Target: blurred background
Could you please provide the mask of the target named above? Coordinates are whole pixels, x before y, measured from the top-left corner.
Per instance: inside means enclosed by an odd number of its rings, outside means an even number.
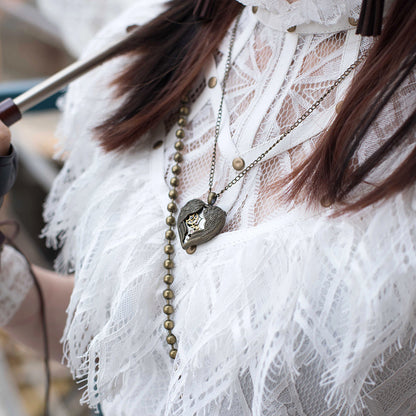
[[[0,0],[0,101],[9,97],[14,97],[76,60],[88,40],[108,21],[113,18],[135,0]],[[12,127],[12,137],[20,159],[18,179],[14,188],[6,198],[0,212],[0,219],[14,218],[21,224],[21,231],[16,242],[31,261],[45,267],[51,268],[55,255],[37,238],[43,226],[42,217],[42,205],[53,180],[61,166],[61,162],[52,159],[57,141],[54,134],[59,115],[56,105],[58,94],[23,117],[21,121]],[[14,343],[5,333],[0,331],[0,416],[42,416],[45,379],[42,358],[23,347]],[[53,377],[51,403],[51,416],[81,416],[94,414],[86,408],[82,408],[79,404],[81,393],[66,368],[58,363],[51,363]]]

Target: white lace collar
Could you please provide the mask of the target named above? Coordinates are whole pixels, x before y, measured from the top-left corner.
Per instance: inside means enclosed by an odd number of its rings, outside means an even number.
[[[261,9],[265,9],[275,15],[275,19],[281,22],[282,26],[287,27],[303,24],[316,23],[326,25],[332,25],[337,23],[344,17],[348,17],[357,18],[359,14],[361,4],[361,0],[297,0],[290,2],[287,0],[238,0],[243,4],[249,6],[257,6]]]

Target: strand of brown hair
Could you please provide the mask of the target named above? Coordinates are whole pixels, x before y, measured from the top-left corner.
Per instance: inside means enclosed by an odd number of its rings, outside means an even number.
[[[416,96],[410,104],[413,110],[407,120],[392,133],[390,137],[382,140],[383,144],[358,167],[352,170],[353,163],[369,129],[393,95],[415,67],[416,61],[416,3],[412,0],[397,0],[392,6],[386,19],[382,33],[369,52],[368,56],[360,71],[356,75],[339,113],[311,156],[293,171],[288,180],[292,180],[286,199],[306,199],[309,203],[314,204],[323,200],[327,203],[339,204],[337,214],[358,210],[387,198],[405,189],[416,181],[416,149],[412,151],[397,169],[380,183],[374,184],[357,198],[350,198],[353,192],[373,171],[410,141],[415,142]]]
[[[410,153],[404,162],[390,175],[354,200],[350,198],[353,191],[379,166],[403,147],[409,140],[414,142],[416,114],[414,109],[409,118],[366,160],[356,170],[352,169],[353,162],[370,126],[374,122],[393,95],[415,67],[416,59],[416,3],[412,0],[395,0],[386,18],[382,33],[369,52],[367,60],[356,76],[339,113],[311,156],[296,168],[290,176],[282,180],[282,188],[289,184],[287,199],[305,200],[312,204],[325,199],[340,206],[339,213],[361,209],[401,191],[416,181],[416,150]],[[126,97],[122,106],[97,129],[99,140],[107,151],[128,149],[144,136],[146,132],[160,123],[177,107],[183,94],[189,91],[210,56],[214,53],[242,6],[236,1],[218,0],[216,14],[211,22],[197,21],[193,15],[194,0],[170,0],[164,13],[136,31],[120,52],[131,56],[131,63],[125,71],[114,80],[120,97]]]

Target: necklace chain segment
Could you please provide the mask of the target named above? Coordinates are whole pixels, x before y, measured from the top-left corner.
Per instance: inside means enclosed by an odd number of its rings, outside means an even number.
[[[175,153],[173,158],[176,164],[172,167],[172,177],[170,181],[171,189],[169,193],[170,202],[167,207],[169,214],[165,221],[168,226],[165,236],[167,243],[163,249],[167,257],[164,262],[166,273],[163,279],[167,287],[162,293],[166,303],[162,309],[166,317],[164,327],[167,331],[166,341],[170,347],[169,356],[175,360],[177,353],[177,338],[172,332],[175,325],[172,317],[174,310],[172,303],[174,296],[171,286],[174,281],[172,271],[174,267],[173,257],[174,251],[173,240],[177,237],[174,228],[177,222],[179,238],[182,248],[186,250],[188,254],[193,254],[196,250],[197,246],[210,240],[220,233],[225,224],[226,214],[223,210],[215,205],[217,198],[234,185],[259,163],[263,160],[268,153],[305,120],[344,79],[367,57],[362,55],[344,71],[342,75],[327,89],[321,97],[317,100],[284,132],[277,138],[275,142],[232,179],[224,188],[217,193],[212,191],[215,172],[217,152],[217,144],[220,132],[226,87],[231,67],[233,49],[240,15],[236,20],[232,30],[222,85],[222,91],[218,113],[215,126],[214,140],[209,179],[207,204],[199,199],[194,199],[186,203],[180,211],[176,222],[175,215],[178,209],[175,201],[178,195],[179,178],[183,156],[181,152],[184,148],[183,140],[185,136],[186,118],[189,114],[189,97],[183,97],[179,111],[178,128],[176,132]]]

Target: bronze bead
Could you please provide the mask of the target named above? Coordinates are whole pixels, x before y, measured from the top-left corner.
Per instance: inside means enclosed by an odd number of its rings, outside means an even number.
[[[183,139],[185,136],[185,131],[182,129],[178,129],[176,132],[176,137],[180,139]]]
[[[165,283],[170,285],[171,284],[174,282],[174,277],[170,274],[166,274],[164,277],[164,281]]]
[[[168,204],[167,208],[169,212],[176,212],[177,210],[177,205],[174,203],[172,202]]]
[[[182,96],[181,99],[181,103],[185,104],[189,103],[189,97],[187,96]]]
[[[180,152],[176,152],[174,156],[174,158],[175,162],[179,163],[183,161],[183,156]]]
[[[175,144],[175,146],[174,144],[175,149],[179,151],[184,149],[184,143],[180,140],[178,140]]]
[[[257,13],[258,9],[258,6],[253,6],[252,9],[253,14]]]
[[[172,305],[166,304],[163,308],[163,310],[166,315],[170,315],[174,313],[174,309]]]
[[[291,33],[296,31],[296,26],[292,26],[288,28],[287,31]]]
[[[164,252],[167,254],[173,254],[174,252],[174,247],[170,244],[166,245],[164,248]]]
[[[176,337],[172,334],[173,335],[168,335],[166,338],[167,343],[171,345],[173,345],[177,342]]]
[[[174,296],[173,291],[169,289],[167,289],[163,291],[163,296],[164,298],[169,300],[173,298]]]
[[[184,117],[180,117],[178,121],[178,125],[181,127],[185,127],[186,125],[186,119]]]
[[[172,168],[172,173],[176,175],[179,175],[181,172],[181,168],[180,166],[176,164],[176,166],[175,164]]]
[[[178,192],[175,190],[177,189],[173,189],[169,191],[169,198],[173,200],[177,198],[178,196]]]
[[[175,232],[172,230],[167,230],[165,234],[165,238],[168,240],[174,240],[176,236]]]
[[[192,246],[186,249],[187,254],[191,255],[195,253],[197,248],[197,246]]]
[[[166,224],[170,226],[174,226],[176,223],[175,217],[171,216],[168,216],[166,219]]]
[[[177,350],[176,349],[172,349],[169,353],[170,358],[175,359],[177,354]]]
[[[170,259],[168,259],[164,261],[164,267],[169,270],[173,268],[174,268],[174,262]]]
[[[169,319],[165,321],[164,324],[165,329],[170,330],[172,330],[174,327],[174,322],[171,320]]]
[[[173,177],[172,179],[171,177],[170,184],[171,186],[175,187],[179,186],[179,179],[177,177]]]
[[[188,107],[184,106],[182,106],[179,111],[180,115],[184,115],[185,116],[189,115],[189,113],[190,111]]]

